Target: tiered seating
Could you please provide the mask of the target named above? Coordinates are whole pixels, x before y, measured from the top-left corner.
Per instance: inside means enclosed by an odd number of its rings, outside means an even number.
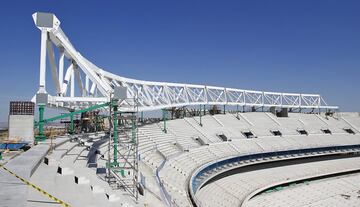
[[[226,128],[227,130],[226,135],[230,137],[231,139],[244,138],[244,137],[241,132],[249,130],[251,125],[244,120],[239,117],[239,119],[236,118],[236,115],[230,114],[218,114],[213,116],[222,123],[225,129]]]
[[[182,205],[187,205],[188,201],[186,194],[186,181],[196,169],[205,164],[222,158],[250,154],[296,149],[343,145],[351,145],[360,143],[360,136],[356,135],[338,135],[340,136],[333,135],[329,136],[319,135],[315,135],[311,136],[276,137],[271,138],[267,137],[255,139],[244,139],[234,140],[231,142],[212,144],[195,149],[190,150],[190,152],[182,154],[173,158],[166,162],[163,168],[160,172],[160,176],[166,188],[173,197],[173,200],[177,200]]]
[[[240,141],[233,141],[230,143],[229,144],[233,145],[237,150],[239,153],[237,154],[248,154],[256,152],[259,152],[263,150],[263,148],[257,144],[258,143],[253,141],[255,140],[242,140]]]
[[[352,128],[349,124],[344,121],[343,119],[334,117],[326,116],[323,114],[319,114],[321,115],[315,115],[320,119],[326,123],[328,128],[331,130],[331,133],[336,134],[345,134],[347,133],[343,130],[346,128]]]
[[[304,124],[298,120],[298,117],[288,116],[290,117],[276,117],[276,119],[281,125],[281,131],[286,135],[298,135],[297,129],[304,129]]]
[[[106,198],[105,193],[99,194],[92,194],[90,187],[86,187],[83,185],[79,185],[74,182],[74,175],[61,175],[57,174],[57,166],[48,166],[42,163],[32,178],[32,182],[44,189],[49,193],[63,200],[73,206],[91,206],[108,205],[108,202]],[[38,200],[39,198],[42,200],[45,198],[37,192],[31,192],[28,196],[28,200]],[[29,202],[27,206],[39,206],[39,203],[35,202],[36,203]],[[88,198],[86,199],[79,199],[79,194],[83,198]]]
[[[258,170],[237,174],[220,179],[203,187],[196,195],[200,201],[202,206],[240,206],[248,195],[258,189],[270,186],[271,184],[284,182],[285,183],[300,179],[329,174],[348,171],[356,169],[360,167],[360,158],[347,158],[349,159],[332,160],[308,163]],[[286,206],[291,206],[295,203],[290,203]],[[233,195],[231,197],[225,195],[227,194]],[[222,197],[229,198],[224,200]],[[267,203],[267,206],[272,206]]]
[[[309,114],[293,113],[289,113],[289,117],[292,117],[297,119],[302,123],[304,124],[304,129],[310,134],[320,134],[324,133],[320,130],[323,128],[327,128],[328,126],[318,117],[314,114]]]
[[[359,132],[360,132],[360,114],[354,113],[342,113],[340,114],[342,119],[348,123],[353,127]]]
[[[217,134],[219,134],[223,133],[223,129],[222,125],[209,115],[205,115],[207,116],[202,116],[202,127],[200,127],[200,131],[208,137],[212,137],[213,139],[213,141],[217,142],[221,140],[217,137]],[[200,123],[199,117],[195,117],[192,119],[196,120],[197,123]]]
[[[152,196],[160,201],[160,193],[155,178],[159,180],[163,190],[169,193],[173,202],[180,206],[192,206],[188,193],[190,177],[199,169],[208,164],[235,157],[260,153],[344,145],[358,145],[360,141],[359,131],[360,125],[360,117],[356,114],[345,114],[338,119],[331,117],[326,118],[322,115],[289,113],[289,117],[281,118],[269,113],[252,112],[250,113],[240,113],[238,120],[235,114],[222,114],[202,116],[202,126],[199,125],[199,117],[190,117],[167,121],[167,134],[163,130],[163,122],[144,125],[138,127],[139,151],[141,174],[153,182],[145,187],[151,192]],[[96,172],[103,169],[107,162],[108,153],[107,142],[99,142],[97,146],[90,142],[83,146],[78,146],[76,142],[67,142],[56,149],[53,153],[46,156],[47,164],[42,163],[31,179],[31,181],[58,197],[75,206],[110,206],[132,203],[131,199],[120,191],[111,190],[107,182],[103,181],[105,175]],[[345,159],[342,163],[332,164],[325,164],[317,163],[312,166],[303,164],[299,167],[288,166],[280,170],[281,167],[248,173],[243,173],[228,177],[209,184],[198,191],[196,195],[203,202],[201,206],[239,206],[249,193],[267,185],[292,179],[316,175],[322,172],[331,172],[358,167],[358,160],[352,160],[352,164]],[[267,157],[250,157],[243,160],[237,160],[217,165],[196,177],[196,185],[200,186],[209,178],[215,174],[239,167],[251,164],[312,156],[351,151],[347,150],[332,149],[323,153],[303,151],[292,154],[272,154]],[[243,131],[252,131],[258,138],[245,139]],[[300,136],[296,129],[306,129],[310,136]],[[343,131],[345,127],[353,128],[357,134],[352,135]],[[29,199],[41,200],[36,193],[29,191]],[[279,130],[283,136],[275,136],[270,130]],[[321,131],[326,128],[330,129],[332,133],[327,135]],[[79,192],[87,200],[78,199]],[[223,133],[230,141],[219,137]],[[89,159],[95,167],[89,168]],[[87,151],[89,146],[94,146],[94,150]],[[38,204],[28,202],[30,207]],[[155,172],[159,172],[159,176],[154,176]],[[29,163],[34,167],[35,163]]]
[[[155,141],[149,135],[145,133],[141,130],[138,131],[138,136],[139,144],[138,148],[140,159],[146,163],[151,167],[154,172],[159,165],[164,161],[164,157],[157,151],[157,145]]]
[[[155,170],[161,163],[165,159],[182,151],[176,144],[176,140],[174,136],[170,133],[166,133],[162,131],[161,127],[157,124],[151,124],[140,127],[138,131],[139,146],[139,150],[140,158],[147,163]]]
[[[250,127],[253,132],[254,132],[256,136],[273,136],[273,134],[269,131],[271,130],[275,130],[279,129],[279,127],[278,123],[273,121],[267,114],[259,112],[255,112],[251,113],[242,113],[241,115],[244,117],[254,125]]]
[[[305,184],[304,183],[285,188],[283,190],[266,193],[257,196],[246,202],[245,206],[250,207],[254,207],[277,206],[281,207],[294,206],[360,206],[359,192],[360,186],[360,174],[353,175],[350,175],[309,182]]]
[[[250,124],[243,119],[241,119],[241,113],[238,114],[239,115],[237,119],[237,114],[231,114],[227,113],[228,114],[219,114],[213,115],[224,125],[222,126],[232,127],[236,128],[237,127],[241,129],[242,128],[247,128],[252,125]]]
[[[200,121],[199,122],[199,117],[192,117],[188,118],[185,118],[183,119],[196,129],[205,137],[209,140],[210,143],[218,142],[222,141],[216,136],[216,133],[213,133],[213,131],[214,129],[211,130],[211,133],[210,133],[207,131],[208,127],[207,125],[203,124],[203,126],[201,126],[199,125]],[[219,125],[215,125],[216,127],[220,127]],[[220,129],[219,131],[221,131]]]
[[[181,151],[175,146],[176,142],[175,138],[171,133],[167,133],[163,132],[160,126],[156,124],[149,124],[139,128],[139,132],[144,134],[148,136],[155,144],[156,145],[156,149],[160,151],[165,157],[169,157]]]
[[[206,141],[207,139],[198,131],[190,125],[183,119],[176,119],[167,122],[167,129],[171,134],[175,136],[175,140],[182,148],[187,149],[191,148],[198,147],[200,146],[199,142],[196,141],[196,138],[201,138],[201,139]],[[163,126],[162,124],[161,122],[161,126]]]
[[[87,150],[87,144],[91,146],[93,142],[85,142],[85,146],[78,145],[78,142],[67,142],[54,150],[51,154],[47,155],[43,163],[42,162],[31,178],[31,182],[43,189],[47,192],[63,200],[73,206],[113,206],[126,205],[132,202],[130,199],[123,195],[124,191],[116,191],[112,190],[108,183],[100,178],[97,174],[96,168],[91,168],[87,167],[89,158],[93,156],[88,153],[95,153],[95,150]],[[28,202],[28,206],[47,206],[46,199],[40,196],[38,192],[29,191],[28,200],[43,200],[45,203],[32,202]],[[106,150],[101,145],[107,146],[106,141],[98,147],[102,155]],[[105,162],[104,161],[99,164],[105,167]],[[81,199],[79,199],[79,195],[81,195]]]
[[[261,138],[256,141],[257,144],[266,152],[270,152],[284,150],[288,150],[293,149],[298,147],[298,145],[294,143],[289,143],[286,138],[279,140],[279,138],[274,137],[270,137],[268,138]]]
[[[218,144],[213,144],[209,146],[209,150],[215,155],[216,155],[216,157],[220,158],[233,155],[238,153],[238,150],[230,144],[224,145],[220,143],[216,143]],[[220,145],[222,146],[219,146]]]

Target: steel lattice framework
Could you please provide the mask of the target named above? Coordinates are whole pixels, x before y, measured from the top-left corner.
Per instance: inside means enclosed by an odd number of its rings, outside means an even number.
[[[171,107],[177,107],[208,104],[209,105],[231,105],[265,107],[277,107],[319,109],[336,109],[339,107],[333,106],[328,106],[322,97],[318,94],[308,94],[286,93],[268,92],[200,85],[159,82],[137,80],[123,77],[106,71],[96,66],[80,54],[73,46],[60,27],[60,22],[53,13],[33,13],[33,18],[37,27],[41,30],[40,78],[38,93],[44,93],[48,94],[48,106],[68,108],[83,108],[91,105],[109,102],[115,87],[120,86],[127,87],[127,94],[129,98],[137,97],[139,111],[153,110]],[[51,69],[52,79],[56,92],[51,94],[46,91],[46,74],[47,58]],[[124,101],[121,104],[122,108],[134,104]],[[54,47],[57,48],[58,59],[56,61]]]

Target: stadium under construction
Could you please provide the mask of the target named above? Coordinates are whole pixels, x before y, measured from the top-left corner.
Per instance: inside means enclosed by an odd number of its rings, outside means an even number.
[[[0,159],[0,206],[196,206],[239,206],[246,207],[269,206],[360,206],[360,114],[340,112],[339,107],[328,105],[322,95],[259,91],[203,85],[148,81],[126,78],[109,72],[97,66],[84,57],[75,48],[60,26],[60,21],[54,14],[37,12],[33,14],[33,20],[41,35],[40,61],[38,90],[31,101],[10,103],[9,126],[9,141],[3,144]],[[63,113],[50,117],[45,114],[49,108],[62,109]],[[161,111],[161,118],[150,118],[144,115],[150,111]],[[51,80],[51,87],[47,87],[47,73]],[[38,111],[38,116],[34,117],[34,111]]]

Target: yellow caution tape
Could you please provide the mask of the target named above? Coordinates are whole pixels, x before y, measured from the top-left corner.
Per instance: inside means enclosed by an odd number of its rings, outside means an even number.
[[[33,188],[38,191],[52,200],[64,206],[65,207],[70,207],[70,205],[59,199],[55,197],[43,190],[37,186],[22,178],[16,174],[5,167],[4,168],[4,164],[0,166],[2,168],[6,171],[20,180]]]

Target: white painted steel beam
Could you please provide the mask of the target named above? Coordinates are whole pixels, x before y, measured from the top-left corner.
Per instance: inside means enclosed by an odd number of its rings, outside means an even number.
[[[48,58],[50,63],[51,69],[52,78],[55,85],[56,90],[57,94],[60,94],[61,90],[60,86],[59,77],[57,71],[57,67],[55,61],[55,56],[53,48],[51,41],[47,41],[47,48]]]
[[[48,37],[48,33],[47,30],[43,29],[41,31],[41,39],[40,64],[40,68],[39,87],[39,93],[46,93],[46,46]]]
[[[70,81],[71,76],[73,68],[73,64],[71,63],[67,69],[66,72],[63,82],[62,87],[62,95],[65,96],[66,96],[67,92],[68,85]]]
[[[155,110],[172,107],[177,107],[208,104],[209,105],[222,105],[268,107],[279,107],[313,109],[337,109],[337,106],[328,106],[322,97],[318,94],[308,94],[286,93],[257,91],[201,85],[175,83],[146,81],[127,78],[113,74],[96,66],[80,54],[73,46],[60,27],[60,21],[52,14],[34,13],[34,20],[37,26],[41,31],[40,77],[39,90],[45,90],[46,52],[46,41],[50,41],[60,50],[59,57],[59,73],[58,82],[60,85],[61,93],[51,95],[48,102],[53,106],[65,106],[79,108],[103,102],[109,101],[114,87],[120,86],[127,87],[128,98],[137,98],[138,106],[139,111]],[[68,68],[63,80],[63,70],[65,57],[73,63]],[[44,24],[35,20],[41,17],[44,20],[53,19],[54,23]],[[49,58],[53,69],[56,69],[53,53],[49,52]],[[79,86],[79,93],[75,93],[75,75]],[[121,101],[121,107],[124,108],[129,105],[128,101]],[[70,81],[71,87],[70,95],[67,95],[67,88]],[[85,86],[83,86],[83,81],[81,77],[85,77]],[[80,97],[74,96],[81,93]],[[49,46],[48,50],[53,49]]]
[[[64,59],[65,57],[64,50],[61,46],[59,49],[59,84],[61,88],[60,95],[62,95],[62,87],[64,76]]]
[[[70,84],[71,84],[70,88],[71,86],[70,91],[70,97],[75,97],[75,70],[76,66],[73,66],[71,72],[71,79]]]

